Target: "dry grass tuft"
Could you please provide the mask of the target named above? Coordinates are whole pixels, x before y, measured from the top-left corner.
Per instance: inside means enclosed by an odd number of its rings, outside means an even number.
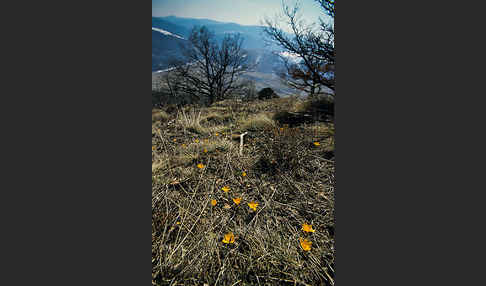
[[[227,128],[223,125],[215,125],[207,122],[208,116],[203,117],[201,109],[198,111],[194,108],[187,111],[187,112],[182,108],[178,113],[176,119],[176,123],[179,127],[183,129],[184,133],[192,133],[200,135],[207,135],[223,131]],[[225,117],[221,117],[223,122]],[[214,112],[213,116],[216,116]]]
[[[205,134],[209,131],[205,128],[200,124],[201,120],[201,111],[196,111],[196,109],[193,109],[188,112],[187,112],[183,109],[182,109],[178,112],[177,116],[177,120],[176,123],[181,127],[184,129],[184,133],[186,133],[186,130],[200,134]]]
[[[275,121],[268,116],[267,114],[263,113],[258,113],[260,114],[253,115],[247,118],[241,119],[240,122],[240,129],[242,132],[246,131],[250,131],[269,130],[275,127]]]

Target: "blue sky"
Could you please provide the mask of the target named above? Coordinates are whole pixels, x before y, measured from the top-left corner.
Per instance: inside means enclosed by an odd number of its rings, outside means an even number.
[[[266,16],[274,17],[278,13],[282,12],[281,0],[152,0],[152,16],[160,17],[172,15],[191,18],[205,18],[225,22],[232,22],[244,25],[261,25],[260,21]],[[301,13],[304,19],[308,22],[316,22],[319,16],[322,16],[322,11],[314,0],[299,0],[301,8]],[[293,3],[297,0],[284,0],[289,4]]]

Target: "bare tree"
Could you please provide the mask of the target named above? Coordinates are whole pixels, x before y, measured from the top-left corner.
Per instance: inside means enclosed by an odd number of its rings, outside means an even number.
[[[272,42],[276,43],[281,46],[288,55],[293,55],[299,59],[299,62],[292,61],[287,57],[281,57],[285,65],[285,71],[279,74],[282,79],[290,86],[306,92],[311,96],[322,93],[324,86],[334,91],[335,87],[334,67],[335,63],[334,38],[334,27],[333,23],[334,15],[334,0],[314,0],[321,5],[323,13],[330,17],[330,23],[326,22],[321,16],[318,27],[314,24],[306,24],[301,18],[298,13],[300,8],[298,4],[291,8],[282,1],[283,14],[283,18],[277,17],[273,20],[267,17],[264,22],[264,32]],[[282,23],[287,23],[292,33],[286,33],[283,28]]]
[[[242,49],[243,38],[238,34],[226,34],[219,44],[213,33],[208,30],[205,26],[193,28],[189,37],[190,45],[181,47],[184,59],[174,65],[175,78],[179,79],[178,84],[178,88],[185,93],[193,96],[201,100],[206,99],[209,104],[227,98],[236,89],[240,88],[240,84],[238,80],[239,76],[249,69],[247,52]]]
[[[333,0],[316,0],[316,2],[318,2],[324,10],[326,14],[333,18],[334,18],[335,14],[335,1]]]

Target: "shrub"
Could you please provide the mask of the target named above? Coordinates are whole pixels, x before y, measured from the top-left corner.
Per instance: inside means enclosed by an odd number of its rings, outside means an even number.
[[[264,88],[258,92],[258,99],[263,100],[275,98],[279,98],[279,97],[273,90],[273,89],[266,87],[268,88]]]
[[[319,97],[321,98],[311,99],[311,98],[301,103],[297,108],[298,111],[306,113],[312,115],[315,121],[323,121],[334,118],[334,101],[324,97]]]
[[[314,122],[312,116],[306,114],[298,113],[294,113],[285,111],[281,111],[276,113],[275,113],[274,117],[273,117],[275,121],[282,125],[286,124],[292,127],[305,123],[310,123]]]
[[[296,170],[303,170],[309,160],[308,156],[308,146],[309,141],[308,137],[298,129],[294,128],[290,129],[288,128],[281,131],[274,131],[275,136],[274,137],[271,144],[265,146],[266,150],[264,151],[259,163],[263,172],[263,167],[267,168],[272,173],[295,173]]]

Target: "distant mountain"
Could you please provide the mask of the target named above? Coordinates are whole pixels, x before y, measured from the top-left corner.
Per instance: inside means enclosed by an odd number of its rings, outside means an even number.
[[[183,37],[186,38],[189,36],[190,28],[187,28],[183,26],[175,24],[166,20],[162,18],[154,17],[152,17],[152,27],[155,28],[163,29],[164,30]]]
[[[204,25],[206,26],[222,24],[228,24],[226,23],[208,19],[191,18],[187,18],[172,16],[168,16],[166,17],[152,17],[152,19],[157,19],[168,22],[187,29],[189,31],[191,30],[193,26],[200,26]]]
[[[269,50],[261,49],[255,49],[257,50],[250,49],[249,51],[248,49],[249,63],[254,66],[253,71],[264,73],[275,73],[279,71],[283,66],[283,62],[277,54],[277,53]]]
[[[171,60],[176,59],[181,57],[181,45],[187,45],[187,41],[179,36],[167,31],[160,29],[156,28],[152,28],[152,71],[162,70],[167,68]]]
[[[221,22],[207,19],[185,18],[173,16],[168,16],[166,17],[152,17],[152,27],[160,28],[175,34],[183,36],[187,38],[190,32],[194,26],[205,26],[210,30],[215,33],[216,38],[219,40],[223,39],[224,35],[230,33],[240,33],[244,39],[243,46],[246,49],[277,49],[278,47],[274,45],[267,45],[264,38],[262,26],[249,26],[232,23]]]

